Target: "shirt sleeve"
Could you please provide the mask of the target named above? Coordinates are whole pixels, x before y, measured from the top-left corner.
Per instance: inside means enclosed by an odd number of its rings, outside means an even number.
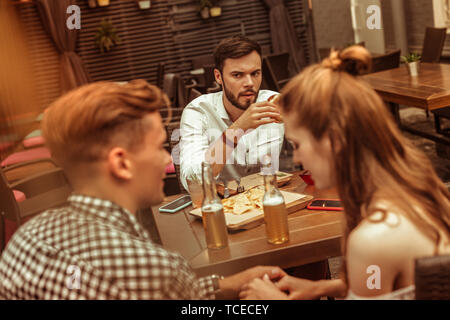
[[[211,276],[209,276],[202,278],[198,278],[187,262],[182,258],[180,257],[177,262],[172,265],[174,273],[169,286],[169,291],[164,295],[166,298],[179,300],[180,299],[196,300],[215,299],[214,286],[213,280]]]
[[[206,133],[207,127],[205,121],[205,116],[201,110],[188,105],[183,112],[180,124],[180,179],[185,189],[188,191],[186,179],[190,176],[197,176],[197,178],[201,179],[201,164],[205,159],[205,155],[209,147],[208,135]]]

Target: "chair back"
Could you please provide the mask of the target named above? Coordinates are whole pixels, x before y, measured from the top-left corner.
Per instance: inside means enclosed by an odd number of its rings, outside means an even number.
[[[217,92],[222,90],[222,87],[217,83],[215,79],[214,72],[215,65],[213,64],[208,64],[203,66],[204,72],[204,79],[205,83],[206,93],[212,93]]]
[[[328,57],[331,51],[331,48],[318,48],[319,62]]]
[[[61,168],[54,168],[34,174],[30,176],[11,183],[7,179],[2,169],[0,171],[0,209],[2,224],[1,235],[2,250],[5,244],[4,231],[5,233],[4,225],[5,219],[15,222],[17,227],[29,218],[48,209],[57,207],[66,204],[68,197],[73,190]],[[19,202],[15,200],[14,189],[25,194],[25,199]]]
[[[164,62],[160,62],[159,64],[158,62],[157,75],[157,81],[156,85],[161,89],[163,89],[164,80],[165,68],[165,64]]]
[[[288,65],[289,63],[289,53],[285,52],[286,53],[273,54],[263,57],[262,65],[263,75],[263,79],[264,80],[268,90],[269,89],[280,92],[283,87],[290,79],[290,73]]]
[[[192,59],[193,68],[196,69],[203,68],[205,64],[206,65],[213,65],[214,67],[215,61],[214,63],[214,58],[212,54],[208,55],[206,55],[198,56]]]
[[[450,255],[443,255],[441,256],[433,256],[416,259],[415,264],[415,284],[416,300],[450,300]]]
[[[400,56],[401,50],[399,49],[392,52],[383,55],[377,56],[372,58],[372,71],[373,73],[382,71],[399,67],[400,61]]]
[[[5,226],[5,217],[8,212],[8,216],[19,217],[19,209],[13,191],[10,187],[4,174],[0,168],[0,254],[4,248],[6,244],[7,239],[5,237],[6,233]]]
[[[173,122],[166,125],[167,136],[169,141],[169,146],[175,168],[176,175],[178,182],[179,189],[180,193],[187,193],[187,192],[181,182],[180,175],[180,148],[175,146],[180,142],[181,135],[180,134],[180,122]]]
[[[173,108],[185,107],[186,101],[186,90],[185,85],[180,75],[175,73],[166,73],[164,76],[163,86],[163,90],[166,94],[170,100]]]
[[[446,36],[446,28],[435,28],[427,27],[426,29],[425,36],[423,44],[421,61],[424,62],[436,63],[440,61],[440,59],[444,45]]]

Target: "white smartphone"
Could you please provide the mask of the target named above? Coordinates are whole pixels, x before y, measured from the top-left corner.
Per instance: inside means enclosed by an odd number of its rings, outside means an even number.
[[[192,204],[192,201],[189,195],[184,195],[172,201],[167,204],[160,207],[159,210],[161,212],[170,213],[174,213]]]

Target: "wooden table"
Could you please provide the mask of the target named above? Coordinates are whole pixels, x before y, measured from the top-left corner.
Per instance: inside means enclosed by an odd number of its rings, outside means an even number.
[[[229,233],[229,246],[223,249],[215,250],[207,249],[201,219],[196,218],[189,214],[191,207],[174,214],[159,213],[160,205],[152,208],[156,224],[163,246],[167,249],[181,253],[188,261],[199,276],[215,273],[227,276],[256,265],[277,265],[283,268],[299,266],[324,260],[341,254],[340,241],[343,230],[343,212],[300,210],[289,215],[288,221],[290,233],[290,242],[280,245],[272,245],[267,242],[264,224],[249,230],[245,230]],[[316,197],[326,197],[337,198],[334,190],[319,192],[314,191],[314,187],[306,185],[296,172],[292,181],[282,189],[288,191],[314,195]],[[179,196],[172,196],[165,199],[164,204]]]
[[[398,104],[406,105],[421,108],[428,111],[442,108],[450,106],[450,65],[444,64],[421,63],[419,76],[413,78],[408,74],[407,67],[403,65],[397,68],[379,72],[363,76],[363,79],[367,81],[381,97],[384,101],[390,104],[396,120],[402,129],[435,141],[444,144],[450,144],[449,140],[438,136],[429,134],[401,124],[398,108]]]

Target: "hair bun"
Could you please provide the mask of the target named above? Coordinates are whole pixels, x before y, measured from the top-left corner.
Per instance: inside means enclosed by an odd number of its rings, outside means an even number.
[[[330,68],[335,71],[341,71],[346,72],[354,76],[361,75],[369,72],[371,68],[371,56],[367,49],[359,45],[354,45],[340,51],[332,50],[328,58],[325,58],[322,63],[322,66],[325,67]]]

